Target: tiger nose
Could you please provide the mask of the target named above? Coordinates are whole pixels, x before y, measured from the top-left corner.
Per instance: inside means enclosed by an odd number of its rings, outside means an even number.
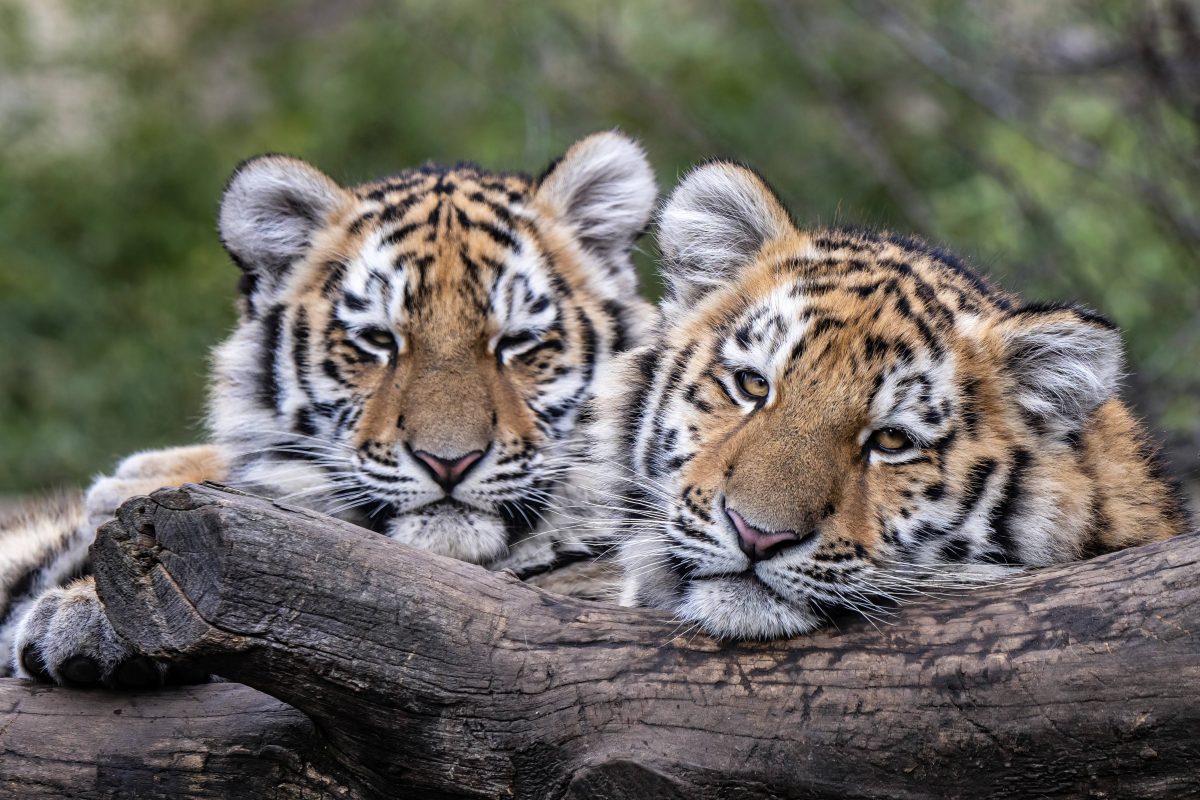
[[[446,458],[423,450],[410,451],[414,457],[425,466],[433,478],[446,492],[450,492],[454,487],[462,481],[468,472],[484,455],[483,450],[474,450],[464,455]]]
[[[777,554],[790,545],[800,541],[802,537],[793,530],[771,531],[763,531],[749,524],[738,512],[731,508],[726,508],[726,513],[736,530],[740,549],[753,561],[767,560]]]

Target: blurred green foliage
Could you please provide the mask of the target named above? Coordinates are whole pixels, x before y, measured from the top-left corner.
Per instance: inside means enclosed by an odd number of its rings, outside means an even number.
[[[1200,453],[1200,194],[1195,147],[1199,102],[1163,78],[1187,58],[1188,34],[1163,27],[1174,5],[1115,2],[1073,3],[915,1],[901,14],[882,2],[548,2],[237,2],[0,0],[0,493],[83,480],[131,450],[201,439],[206,352],[232,324],[235,274],[219,247],[213,221],[223,181],[240,159],[275,150],[305,157],[345,183],[363,180],[425,160],[475,160],[487,166],[536,172],[580,135],[617,125],[645,141],[665,191],[689,164],[713,155],[734,156],[761,169],[804,224],[867,224],[917,232],[967,255],[1001,282],[1031,298],[1080,300],[1117,319],[1127,331],[1133,368],[1132,399],[1173,446],[1176,468],[1193,469]],[[649,292],[657,291],[650,257],[642,256]]]

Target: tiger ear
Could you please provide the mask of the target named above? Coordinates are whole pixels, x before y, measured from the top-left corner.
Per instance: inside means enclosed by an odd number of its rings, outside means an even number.
[[[789,215],[771,188],[752,170],[734,163],[715,161],[693,168],[669,196],[658,218],[658,242],[662,257],[661,269],[667,284],[669,305],[687,307],[713,288],[724,285],[753,260],[762,247],[795,231]]]
[[[1094,313],[1077,307],[1060,305],[1028,305],[1017,310],[999,323],[998,331],[1017,404],[1053,434],[1060,435],[1079,429],[1099,406],[1116,396],[1122,375],[1123,347],[1119,331],[1113,323]]]
[[[243,272],[242,291],[249,298],[278,289],[293,264],[307,253],[314,235],[325,223],[331,213],[345,201],[347,193],[325,174],[303,161],[286,156],[264,155],[242,162],[230,177],[222,198],[219,214],[219,227],[222,243],[234,261]]]
[[[647,226],[657,194],[655,176],[642,147],[632,139],[615,130],[591,134],[572,145],[563,156],[550,165],[537,183],[536,198],[548,206],[573,229],[582,245],[605,261],[610,268],[627,270],[629,277],[633,275],[629,253],[633,244]]]

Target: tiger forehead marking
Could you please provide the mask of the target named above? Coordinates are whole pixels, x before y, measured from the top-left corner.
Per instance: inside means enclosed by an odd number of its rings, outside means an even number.
[[[629,251],[646,223],[655,195],[654,180],[639,146],[621,135],[606,132],[580,141],[541,178],[485,171],[471,164],[422,167],[346,189],[303,162],[275,156],[252,161],[232,178],[222,210],[222,236],[244,274],[243,320],[218,353],[210,416],[216,439],[230,454],[232,479],[262,493],[286,497],[373,528],[401,541],[481,564],[506,565],[525,544],[553,559],[560,537],[537,536],[564,481],[564,465],[580,406],[590,394],[597,367],[641,337],[652,315],[638,295]]]
[[[473,169],[425,170],[359,191],[344,237],[326,244],[333,255],[324,274],[316,274],[306,290],[313,307],[330,310],[327,335],[361,356],[343,364],[329,357],[322,365],[338,382],[371,391],[377,352],[362,353],[355,334],[379,330],[394,336],[398,360],[394,382],[402,391],[375,390],[359,433],[360,445],[386,433],[401,415],[414,435],[413,450],[462,453],[485,448],[490,431],[499,424],[520,441],[536,434],[557,440],[572,428],[573,414],[590,380],[591,324],[605,325],[614,340],[622,320],[611,316],[571,271],[547,255],[525,179],[515,176],[486,177]],[[540,393],[530,414],[507,384],[496,379],[494,364],[509,365],[518,359],[532,368],[509,376],[519,389]],[[358,253],[353,259],[337,259],[336,253]]]
[[[881,601],[921,587],[1002,575],[1021,566],[1055,563],[1135,543],[1181,532],[1188,524],[1175,490],[1159,476],[1152,452],[1116,395],[1121,368],[1120,334],[1104,319],[1075,307],[1029,305],[989,284],[951,255],[907,237],[861,231],[800,232],[757,175],[719,162],[689,174],[664,207],[658,232],[668,286],[662,325],[652,342],[623,358],[619,373],[599,394],[595,432],[603,461],[620,463],[610,493],[624,497],[625,512],[612,524],[628,533],[620,553],[626,569],[625,602],[664,607],[722,637],[764,637],[803,632],[820,624],[835,607],[877,612]]]

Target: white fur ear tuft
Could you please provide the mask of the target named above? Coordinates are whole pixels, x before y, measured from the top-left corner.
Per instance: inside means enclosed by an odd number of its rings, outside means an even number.
[[[303,161],[286,156],[268,155],[247,160],[237,167],[226,186],[219,213],[219,226],[222,242],[233,259],[245,273],[244,292],[250,295],[276,287],[294,262],[305,255],[315,233],[326,221],[330,213],[346,199],[346,194],[331,178]]]
[[[1111,322],[1089,311],[1069,306],[1035,306],[1020,308],[998,325],[998,329],[1013,384],[1016,401],[1033,417],[1043,422],[1050,433],[1059,435],[1078,430],[1099,406],[1116,396],[1122,375],[1123,347],[1119,331]]]
[[[666,201],[658,219],[658,238],[662,259],[662,268],[669,290],[669,302],[685,308],[712,288],[724,285],[768,243],[784,237],[795,230],[786,211],[770,187],[752,170],[733,163],[716,161],[696,167],[685,176]]]
[[[536,196],[573,229],[584,247],[604,260],[611,269],[626,270],[632,277],[632,265],[628,256],[631,247],[648,223],[657,194],[655,176],[642,147],[632,139],[615,130],[590,135],[575,143],[539,180]]]

